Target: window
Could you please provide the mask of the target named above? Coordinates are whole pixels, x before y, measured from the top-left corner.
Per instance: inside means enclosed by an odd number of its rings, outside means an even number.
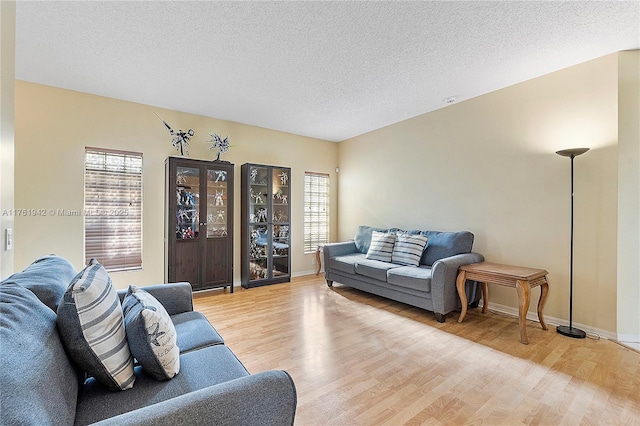
[[[304,191],[305,191],[304,206],[304,253],[314,253],[319,245],[329,243],[329,175],[310,172],[305,172]]]
[[[109,271],[140,269],[142,268],[142,154],[138,153],[86,147],[85,152],[85,177],[84,184],[85,192],[84,215],[85,237],[85,259],[87,263],[94,257]]]

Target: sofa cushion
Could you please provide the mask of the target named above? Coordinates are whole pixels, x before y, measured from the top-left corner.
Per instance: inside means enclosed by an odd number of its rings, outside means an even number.
[[[127,340],[132,354],[147,374],[158,380],[165,380],[173,378],[180,370],[179,358],[180,352],[177,342],[177,335],[175,327],[169,315],[161,304],[150,294],[145,291],[134,286],[130,286],[122,306]]]
[[[0,323],[0,342],[1,356],[0,381],[2,389],[0,393],[0,425],[71,425],[74,421],[78,391],[78,373],[66,355],[56,327],[56,314],[46,306],[30,291],[12,282],[3,281],[0,285],[0,309],[2,316]]]
[[[392,254],[392,262],[396,264],[411,266],[418,266],[422,255],[428,240],[427,235],[412,234],[401,232],[397,234],[397,235]]]
[[[387,282],[394,285],[420,291],[430,292],[431,288],[431,284],[432,272],[431,268],[423,265],[418,267],[404,266],[387,270]]]
[[[473,234],[467,231],[455,232],[423,231],[422,234],[427,236],[428,240],[425,251],[419,263],[430,266],[435,262],[440,259],[460,254],[471,252],[474,238]]]
[[[396,238],[396,233],[373,231],[372,234],[371,243],[366,255],[366,259],[376,260],[384,262],[391,262],[393,249]]]
[[[33,292],[38,298],[41,301],[55,312],[66,290],[69,283],[77,273],[75,267],[67,260],[61,257],[54,255],[47,255],[36,260],[21,272],[15,273],[2,282],[13,282]]]
[[[357,274],[380,280],[381,281],[387,281],[387,271],[390,269],[399,267],[400,266],[392,263],[375,260],[363,259],[356,264],[355,269]]]
[[[126,337],[120,300],[105,269],[93,258],[89,264],[73,278],[58,309],[57,323],[64,345],[72,359],[86,372],[97,379],[111,390],[123,390],[131,388],[135,380],[133,373],[133,359],[130,352]]]
[[[356,245],[356,249],[361,253],[365,254],[368,252],[371,241],[373,231],[386,232],[389,230],[382,228],[378,228],[362,225],[358,227],[354,240]]]
[[[365,255],[360,253],[347,254],[349,255],[336,256],[330,259],[330,268],[339,271],[351,274],[356,274],[355,266],[357,263],[366,260]]]
[[[182,354],[198,348],[214,345],[224,344],[224,340],[218,333],[202,313],[195,311],[190,311],[171,316],[171,319],[176,329],[177,335],[177,344]]]
[[[166,400],[207,387],[249,375],[246,369],[230,350],[225,345],[215,345],[180,355],[181,372],[171,380],[165,381],[158,381],[144,374],[139,366],[135,368],[136,384],[134,388],[125,392],[111,393],[91,379],[86,382],[78,400],[76,424],[80,425],[94,422]]]

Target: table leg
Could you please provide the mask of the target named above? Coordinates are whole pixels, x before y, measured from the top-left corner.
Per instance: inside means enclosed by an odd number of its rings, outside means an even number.
[[[481,286],[483,302],[482,313],[485,315],[488,309],[488,286],[486,282],[481,282],[480,284]]]
[[[516,287],[518,295],[519,301],[519,320],[521,341],[524,345],[529,343],[526,330],[526,317],[530,303],[530,286],[528,281],[516,280]]]
[[[540,285],[541,291],[540,297],[537,310],[538,316],[542,329],[547,330],[547,326],[543,318],[543,309],[547,300],[549,291],[548,279],[545,276],[545,282]]]
[[[317,247],[315,254],[317,266],[317,269],[316,276],[318,276],[321,270],[321,258],[320,254],[321,250],[320,247]]]
[[[458,320],[458,323],[461,323],[466,315],[467,311],[467,300],[465,288],[466,278],[466,271],[460,271],[457,278],[456,282],[456,286],[462,305],[461,309],[461,313]]]

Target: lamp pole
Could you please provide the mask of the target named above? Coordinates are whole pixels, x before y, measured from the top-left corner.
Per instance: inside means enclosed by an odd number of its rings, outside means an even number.
[[[571,161],[571,228],[570,251],[570,305],[569,326],[559,326],[556,328],[557,332],[563,335],[574,338],[585,338],[586,334],[583,330],[573,327],[572,322],[573,300],[573,282],[574,230],[574,158],[588,151],[590,148],[575,148],[571,149],[562,150],[555,152],[559,155],[569,157]]]

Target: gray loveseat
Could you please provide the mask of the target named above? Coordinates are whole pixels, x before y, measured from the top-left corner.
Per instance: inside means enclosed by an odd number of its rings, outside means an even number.
[[[386,229],[360,225],[353,241],[327,244],[323,247],[326,283],[331,287],[334,281],[361,290],[434,312],[437,321],[444,322],[448,313],[461,308],[461,304],[456,288],[456,279],[459,266],[483,261],[484,257],[480,254],[471,252],[474,238],[471,232],[408,231],[409,234],[419,234],[427,236],[428,240],[420,258],[418,266],[408,266],[366,258],[371,242],[373,232],[399,232],[397,228]],[[476,290],[476,282],[467,282],[467,300],[477,305],[480,295]]]
[[[202,313],[193,311],[191,286],[187,283],[163,284],[143,288],[163,304],[175,326],[179,349],[180,372],[170,380],[159,381],[149,376],[140,365],[134,368],[135,380],[133,388],[123,391],[109,391],[95,380],[87,377],[67,356],[56,325],[56,309],[67,286],[76,274],[74,267],[65,259],[55,256],[47,256],[37,260],[23,271],[15,274],[0,283],[1,322],[0,327],[0,425],[69,425],[94,423],[120,425],[292,425],[296,408],[296,389],[291,377],[284,371],[268,371],[250,375]],[[125,293],[118,291],[121,300]]]

